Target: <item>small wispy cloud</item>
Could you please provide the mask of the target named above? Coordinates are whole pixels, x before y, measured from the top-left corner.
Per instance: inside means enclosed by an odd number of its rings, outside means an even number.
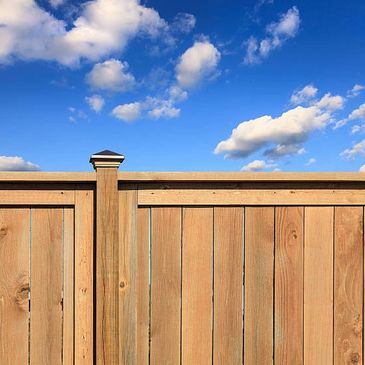
[[[361,91],[365,89],[365,85],[355,84],[352,89],[348,90],[347,95],[347,97],[355,97],[359,95]]]
[[[273,22],[266,27],[266,36],[261,40],[253,36],[250,37],[246,43],[246,55],[243,61],[247,64],[253,64],[260,63],[262,59],[267,58],[272,51],[279,48],[288,40],[295,37],[299,31],[300,21],[300,14],[298,8],[294,6],[284,14],[282,14],[278,22]]]
[[[249,163],[242,167],[241,171],[252,172],[263,171],[261,170],[267,169],[271,169],[277,166],[276,164],[272,163],[267,163],[266,161],[262,160],[256,160],[249,162]]]
[[[86,99],[85,100],[89,105],[91,109],[97,113],[98,113],[101,111],[105,104],[105,101],[103,97],[99,95],[93,95],[89,97],[84,98]]]

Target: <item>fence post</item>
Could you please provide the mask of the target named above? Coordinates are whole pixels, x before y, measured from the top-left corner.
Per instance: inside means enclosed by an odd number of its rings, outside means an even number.
[[[118,289],[119,283],[118,263],[119,257],[119,210],[118,187],[118,179],[117,172],[120,165],[124,161],[124,156],[110,151],[102,151],[91,156],[90,161],[93,165],[96,171],[96,255],[95,259],[96,271],[96,286],[95,290],[96,306],[95,330],[96,354],[96,365],[115,365],[119,363],[119,293]]]

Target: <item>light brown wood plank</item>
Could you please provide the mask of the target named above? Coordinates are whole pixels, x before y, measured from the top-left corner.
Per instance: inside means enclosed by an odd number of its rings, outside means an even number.
[[[96,291],[97,298],[96,303],[96,361],[97,365],[117,364],[119,360],[120,349],[119,334],[119,294],[117,289],[119,285],[119,246],[120,244],[118,232],[119,228],[117,172],[116,168],[101,167],[97,169],[96,204]],[[126,226],[122,229],[126,230]]]
[[[197,364],[202,365],[211,365],[212,361],[212,278],[213,274],[212,270],[213,232],[213,208],[183,208],[183,247],[182,270],[182,364],[185,365]]]
[[[29,304],[28,293],[29,295],[29,262],[30,220],[29,209],[10,209],[0,208],[0,321],[0,364],[5,365],[23,365],[28,363],[28,338]]]
[[[74,204],[74,190],[0,190],[0,203],[4,205],[70,205]]]
[[[93,365],[93,312],[94,308],[93,285],[93,273],[95,269],[93,262],[94,234],[94,204],[93,191],[79,190],[75,192],[75,262],[75,300],[75,365]]]
[[[304,364],[308,365],[319,364],[333,364],[333,249],[333,215],[334,211],[333,207],[305,207],[304,278]]]
[[[275,363],[285,365],[296,365],[303,364],[303,241],[304,207],[276,207],[275,249],[275,329]]]
[[[148,365],[149,349],[149,311],[150,307],[149,298],[149,241],[150,233],[149,220],[150,208],[139,208],[137,211],[137,288],[137,365]]]
[[[365,181],[365,173],[353,172],[347,172],[343,173],[333,172],[328,173],[324,172],[319,173],[315,172],[231,172],[127,172],[123,171],[118,173],[118,179],[122,181],[145,182],[192,181],[214,182],[215,181],[276,181],[274,182],[283,181],[335,181],[339,182],[348,181]],[[1,179],[1,172],[0,174],[0,181]]]
[[[365,190],[355,189],[351,190],[309,189],[303,189],[299,190],[287,189],[278,190],[274,189],[208,189],[176,189],[138,190],[138,204],[141,205],[238,205],[258,205],[262,206],[273,205],[351,205],[355,204],[360,205],[365,201]]]
[[[120,351],[119,364],[135,365],[137,360],[137,266],[137,195],[135,190],[121,190],[119,193],[119,253],[119,327]]]
[[[32,209],[32,229],[31,252],[31,320],[30,343],[30,365],[57,365],[62,363],[62,249],[62,208],[40,209]]]
[[[274,245],[274,208],[268,207],[247,207],[245,210],[245,301],[244,332],[244,365],[261,364],[272,364],[273,360],[273,301]]]
[[[241,365],[243,352],[243,281],[243,208],[225,207],[220,208],[214,208],[214,333],[213,347],[214,351],[213,363],[218,364],[222,364]]]
[[[181,254],[181,208],[168,208],[153,208],[151,214],[151,253],[152,257],[151,270],[151,363],[153,365],[165,364],[170,365],[179,364],[180,358],[180,317],[181,295]]]
[[[362,329],[363,271],[363,207],[335,207],[335,271],[334,275],[335,279],[334,292],[334,365],[347,364],[362,364]]]
[[[64,265],[63,274],[63,291],[64,295],[63,302],[63,365],[74,365],[74,208],[64,208],[63,217],[64,222],[63,227],[63,267]]]

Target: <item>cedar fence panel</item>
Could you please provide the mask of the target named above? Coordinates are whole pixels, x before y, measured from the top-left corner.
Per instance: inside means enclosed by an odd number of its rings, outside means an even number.
[[[364,364],[364,232],[365,174],[205,173],[116,173],[122,156],[98,154],[92,158],[97,173],[0,173],[0,365],[74,365],[181,365],[221,364],[236,365],[297,365]]]

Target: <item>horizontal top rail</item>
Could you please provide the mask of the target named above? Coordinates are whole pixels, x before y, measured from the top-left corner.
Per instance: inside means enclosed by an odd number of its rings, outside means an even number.
[[[96,174],[93,172],[0,172],[0,182],[92,182],[96,181]]]
[[[280,182],[282,181],[293,182],[365,182],[365,173],[357,172],[279,172],[118,172],[118,181],[135,182],[218,182]],[[93,172],[0,172],[0,182],[96,182],[96,174]]]
[[[341,173],[327,172],[320,173],[314,172],[253,172],[168,172],[120,172],[118,175],[118,181],[139,182],[248,182],[252,181],[261,182],[278,182],[282,181],[297,182],[301,181],[324,182],[360,182],[365,181],[365,173],[357,172],[339,172]]]

